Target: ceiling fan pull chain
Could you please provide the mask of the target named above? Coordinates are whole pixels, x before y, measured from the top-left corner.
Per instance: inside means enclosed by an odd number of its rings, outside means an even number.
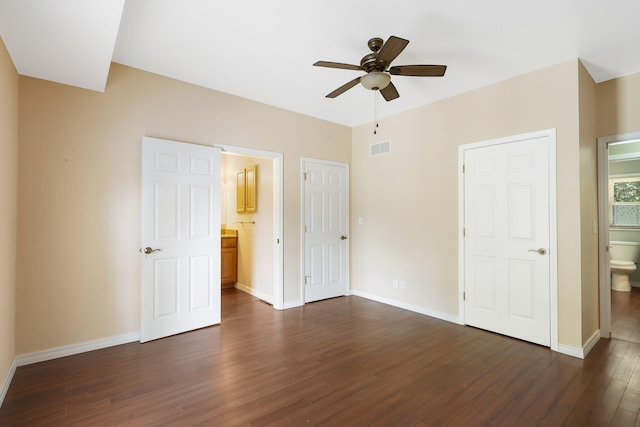
[[[373,93],[374,97],[374,112],[375,116],[374,121],[375,122],[374,135],[377,134],[377,129],[379,125],[378,122],[378,91],[374,89]]]

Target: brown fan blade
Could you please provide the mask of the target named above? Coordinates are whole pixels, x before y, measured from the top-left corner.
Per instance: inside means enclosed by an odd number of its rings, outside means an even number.
[[[408,45],[409,41],[395,36],[390,36],[380,50],[377,55],[376,63],[383,65],[384,68],[387,68],[391,63],[405,48]]]
[[[386,87],[380,90],[380,92],[387,102],[395,99],[399,97],[399,93],[391,81]]]
[[[447,68],[447,65],[403,65],[401,66],[394,66],[389,69],[389,73],[393,75],[412,76],[427,76],[440,77],[444,75]]]
[[[346,69],[360,71],[364,69],[360,66],[354,65],[341,63],[325,61],[318,61],[312,65],[316,66],[332,68],[343,69]]]
[[[328,98],[334,98],[345,92],[351,88],[357,85],[360,81],[360,77],[357,78],[343,85],[337,89],[325,96]]]

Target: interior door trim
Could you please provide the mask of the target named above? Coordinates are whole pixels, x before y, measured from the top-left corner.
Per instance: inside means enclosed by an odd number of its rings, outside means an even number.
[[[599,240],[598,244],[599,264],[599,289],[600,333],[600,337],[609,339],[611,335],[611,303],[610,270],[608,250],[608,246],[610,237],[609,232],[608,195],[609,190],[608,181],[609,170],[608,163],[608,145],[617,142],[622,142],[640,139],[640,132],[628,133],[602,137],[597,138],[597,158],[598,180],[598,214]]]
[[[549,221],[550,245],[549,250],[550,264],[549,268],[550,306],[550,349],[559,352],[558,331],[557,243],[556,174],[556,128],[544,130],[460,145],[458,149],[458,291],[459,323],[465,325],[464,295],[465,277],[465,263],[464,214],[465,210],[464,199],[464,159],[466,150],[513,142],[522,140],[546,137],[549,145],[549,200],[550,216]]]
[[[273,160],[273,266],[273,309],[282,310],[286,308],[284,302],[284,282],[283,249],[284,245],[283,234],[284,222],[283,217],[284,207],[283,196],[284,192],[283,187],[283,153],[248,148],[222,144],[214,144],[213,146],[221,149],[223,153],[230,153],[256,157],[267,158]]]

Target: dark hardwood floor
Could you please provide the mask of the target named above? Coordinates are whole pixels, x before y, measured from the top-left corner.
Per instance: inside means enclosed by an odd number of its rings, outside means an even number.
[[[611,336],[614,338],[635,343],[640,344],[640,288],[633,287],[630,292],[611,291],[611,302],[612,306],[611,311]]]
[[[568,426],[640,426],[640,344],[615,339],[599,341],[585,361],[560,354],[545,348],[468,327],[463,327],[353,296],[323,301],[280,312],[244,293],[232,289],[223,291],[223,324],[144,344],[132,343],[18,368],[0,412],[0,426],[189,426],[193,425],[214,426],[525,426],[529,425]]]

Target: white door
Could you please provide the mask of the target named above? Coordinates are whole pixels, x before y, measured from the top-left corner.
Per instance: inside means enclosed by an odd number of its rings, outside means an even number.
[[[215,148],[145,137],[142,142],[142,194],[141,249],[143,253],[141,282],[141,342],[152,340],[215,324],[220,323],[220,150]]]
[[[540,137],[464,150],[464,258],[465,322],[470,325],[546,346],[550,346],[550,202],[549,179],[549,146],[547,137]]]
[[[317,161],[303,160],[304,184],[304,273],[305,277],[304,294],[304,301],[309,302],[346,295],[348,286],[348,171],[346,165]]]

